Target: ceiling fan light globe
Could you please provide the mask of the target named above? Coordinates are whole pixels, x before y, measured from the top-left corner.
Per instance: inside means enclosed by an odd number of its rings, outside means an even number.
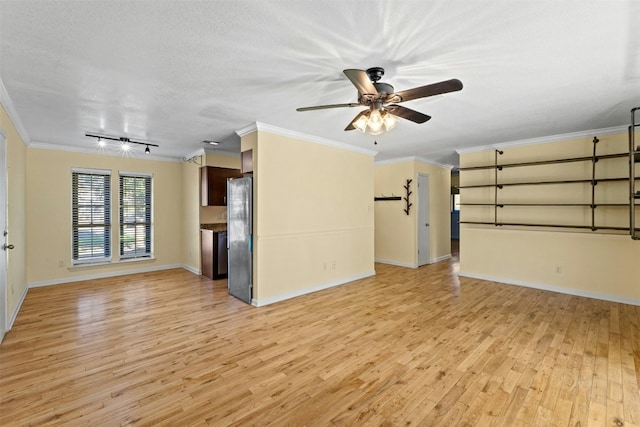
[[[369,133],[373,135],[378,135],[384,132],[384,122],[380,111],[376,110],[372,110],[369,115],[369,119],[367,125]]]
[[[354,127],[358,130],[362,132],[365,132],[367,127],[368,120],[368,116],[366,115],[361,115],[353,124]]]
[[[380,111],[376,110],[372,110],[369,115],[369,119],[368,124],[370,127],[374,127],[377,128],[382,126],[383,124],[383,119],[381,114]]]
[[[398,121],[398,119],[393,115],[387,112],[383,112],[383,120],[385,129],[388,131],[392,129],[397,125]]]

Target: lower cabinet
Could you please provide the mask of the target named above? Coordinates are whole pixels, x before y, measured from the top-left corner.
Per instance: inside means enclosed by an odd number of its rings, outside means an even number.
[[[202,275],[214,280],[222,279],[227,277],[227,232],[223,231],[201,230],[201,265]]]

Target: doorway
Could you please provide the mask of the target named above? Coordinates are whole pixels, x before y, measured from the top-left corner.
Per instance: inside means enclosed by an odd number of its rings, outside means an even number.
[[[418,182],[417,194],[418,198],[418,209],[417,214],[418,218],[417,222],[418,228],[418,266],[426,265],[430,263],[430,237],[429,192],[429,175],[418,174],[417,180]]]

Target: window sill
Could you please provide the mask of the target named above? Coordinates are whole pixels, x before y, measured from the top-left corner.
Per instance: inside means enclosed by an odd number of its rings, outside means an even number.
[[[107,266],[115,266],[123,264],[135,263],[142,262],[152,262],[156,260],[152,255],[151,257],[137,258],[130,258],[113,261],[94,263],[90,263],[74,265],[67,268],[68,271],[83,270],[94,268],[99,268]]]

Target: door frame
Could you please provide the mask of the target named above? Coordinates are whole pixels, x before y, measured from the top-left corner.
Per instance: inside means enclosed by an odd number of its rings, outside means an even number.
[[[417,200],[416,207],[417,211],[416,216],[416,258],[417,262],[416,263],[418,267],[432,263],[430,255],[431,251],[430,238],[431,232],[431,228],[429,225],[429,231],[427,237],[427,245],[428,251],[426,255],[426,261],[421,263],[420,255],[421,239],[421,235],[420,231],[422,222],[421,221],[421,197],[426,195],[427,203],[426,221],[430,221],[430,212],[429,199],[430,195],[429,188],[430,177],[429,174],[421,173],[416,174],[416,194]],[[421,188],[419,184],[421,177],[426,178],[427,182],[426,188]]]
[[[0,237],[0,241],[3,245],[7,243],[6,235],[8,218],[8,197],[7,193],[8,187],[7,183],[6,136],[0,127],[0,232],[4,233]],[[1,257],[0,262],[0,343],[1,343],[9,325],[8,310],[8,251],[4,247],[0,253]]]

